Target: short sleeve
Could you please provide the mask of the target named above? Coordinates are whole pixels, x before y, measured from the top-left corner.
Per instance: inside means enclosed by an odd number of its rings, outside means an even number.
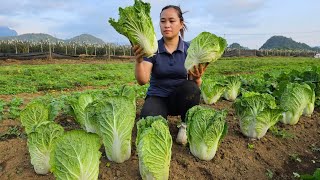
[[[153,56],[149,58],[147,57],[143,57],[143,60],[146,61],[150,62],[150,63],[154,64],[156,57],[156,55]]]

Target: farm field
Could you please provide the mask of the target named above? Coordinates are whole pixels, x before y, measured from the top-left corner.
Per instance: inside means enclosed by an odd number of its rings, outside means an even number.
[[[123,85],[135,86],[137,93],[137,106],[136,121],[140,120],[139,116],[147,86],[137,86],[134,76],[134,64],[132,60],[120,61],[90,60],[59,60],[45,61],[41,60],[23,61],[8,60],[10,61],[0,61],[0,118],[0,175],[0,179],[40,179],[54,179],[53,174],[44,175],[37,175],[32,167],[27,146],[26,134],[19,120],[19,112],[27,104],[35,99],[54,99],[58,101],[63,101],[64,97],[84,92],[101,93],[106,95],[111,94]],[[228,112],[226,121],[229,127],[227,134],[218,148],[217,154],[211,161],[201,161],[191,154],[188,146],[177,145],[173,140],[169,179],[299,179],[298,175],[311,174],[320,166],[320,108],[316,107],[311,117],[302,116],[297,124],[293,126],[279,123],[259,140],[252,140],[242,135],[232,102],[221,99],[214,105],[206,105],[201,100],[201,105],[221,110],[225,108]],[[222,76],[239,75],[243,77],[257,78],[262,77],[264,73],[277,74],[294,70],[302,71],[310,69],[312,65],[320,68],[320,60],[312,58],[288,57],[274,57],[262,58],[249,57],[245,58],[223,58],[208,67],[203,79],[218,79]],[[100,166],[99,179],[140,179],[138,159],[135,144],[137,130],[135,125],[133,130],[132,141],[132,152],[129,160],[119,164],[108,161],[104,152],[104,148],[99,149],[102,153]],[[56,122],[63,126],[65,130],[80,129],[73,116],[61,111],[55,119]],[[180,121],[179,117],[172,116],[168,118],[170,132],[174,141],[178,131],[177,125]],[[1,112],[1,102],[7,104]]]

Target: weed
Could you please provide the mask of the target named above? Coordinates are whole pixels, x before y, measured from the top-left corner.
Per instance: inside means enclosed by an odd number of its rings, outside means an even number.
[[[320,168],[318,168],[314,171],[313,175],[308,174],[304,174],[299,177],[303,180],[319,180],[320,178]]]
[[[269,128],[269,130],[274,136],[279,137],[285,139],[291,139],[295,138],[295,135],[283,129],[280,130],[277,126],[273,126]]]
[[[7,107],[8,105],[8,110],[9,114],[8,118],[11,119],[15,119],[19,117],[20,115],[20,107],[23,103],[23,99],[22,98],[18,98],[14,97],[8,104]]]
[[[1,142],[3,140],[19,137],[21,137],[22,133],[21,134],[21,130],[19,126],[13,126],[9,127],[7,131],[3,134],[0,134],[0,138]]]
[[[266,169],[266,177],[267,175],[268,179],[272,179],[274,174],[272,170],[268,169]]]
[[[4,114],[4,109],[6,104],[5,101],[1,100],[0,101],[0,122],[3,118]]]
[[[248,149],[253,150],[254,148],[254,144],[248,143],[247,146]]]
[[[291,160],[298,162],[302,162],[302,161],[298,154],[294,153],[292,154],[289,155],[289,156]]]
[[[310,147],[313,152],[320,152],[320,147],[318,147],[314,144],[310,144],[312,145]]]

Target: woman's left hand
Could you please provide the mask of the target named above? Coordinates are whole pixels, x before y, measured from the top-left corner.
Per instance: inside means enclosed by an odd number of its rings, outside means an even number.
[[[209,63],[205,63],[207,64],[199,64],[197,67],[196,65],[193,67],[194,68],[188,71],[189,75],[191,75],[190,80],[196,80],[200,78],[201,78],[205,71]]]

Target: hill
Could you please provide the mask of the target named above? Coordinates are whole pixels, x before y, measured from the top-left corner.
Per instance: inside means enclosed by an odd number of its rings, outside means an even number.
[[[26,33],[28,34],[23,34],[18,36],[14,36],[0,37],[0,40],[12,40],[29,41],[36,42],[45,41],[49,40],[51,42],[64,41],[60,39],[59,39],[47,34],[39,33]]]
[[[14,40],[27,41],[38,42],[50,40],[48,41],[52,42],[56,42],[61,41],[67,43],[73,43],[75,42],[81,44],[85,42],[85,43],[90,44],[104,44],[106,43],[102,40],[98,38],[88,34],[84,34],[74,37],[70,39],[65,40],[54,37],[48,34],[40,33],[26,33],[28,34],[24,34],[17,36],[12,36],[0,37],[0,40]]]
[[[242,46],[238,43],[232,43],[232,44],[228,46],[228,48],[235,49],[250,49],[248,47],[244,47]]]
[[[97,44],[102,45],[106,43],[102,40],[89,34],[83,34],[78,36],[77,36],[70,39],[66,40],[66,42],[71,43],[76,43],[80,44],[84,43],[89,44]]]
[[[280,49],[297,50],[316,50],[320,48],[316,47],[313,48],[308,45],[307,44],[294,41],[292,38],[288,38],[283,36],[273,36],[267,40],[261,47],[260,49]]]
[[[9,36],[17,36],[18,35],[16,31],[12,29],[11,29],[8,27],[4,26],[0,26],[0,37]]]

